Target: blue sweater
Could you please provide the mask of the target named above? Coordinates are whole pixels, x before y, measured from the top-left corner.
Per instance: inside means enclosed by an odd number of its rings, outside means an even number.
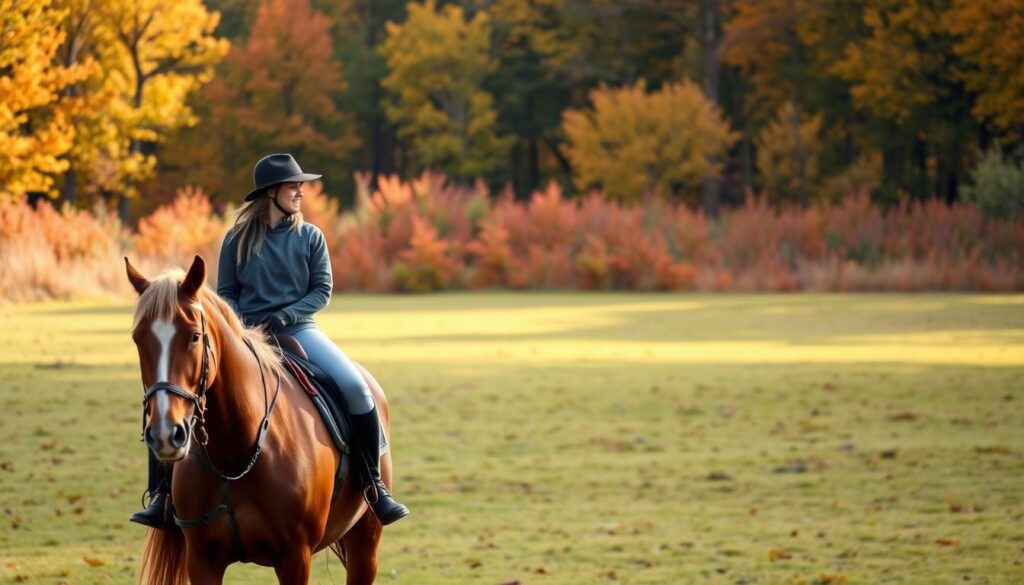
[[[268,230],[260,252],[240,265],[236,263],[237,251],[237,231],[233,229],[226,235],[220,253],[217,292],[247,324],[256,323],[265,315],[278,311],[285,313],[289,327],[284,332],[291,334],[314,326],[313,315],[329,304],[333,281],[326,241],[322,233],[316,226],[306,223],[297,232],[293,228],[290,216]]]

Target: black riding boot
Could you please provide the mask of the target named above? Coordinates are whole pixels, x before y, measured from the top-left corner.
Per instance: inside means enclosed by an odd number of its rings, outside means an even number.
[[[171,467],[159,464],[152,452],[147,449],[148,457],[148,492],[150,496],[150,504],[143,510],[132,514],[129,520],[156,529],[164,529],[168,527],[167,493],[169,492],[171,476]]]
[[[371,410],[369,413],[351,416],[353,432],[353,452],[357,454],[355,460],[360,469],[364,496],[370,507],[382,525],[387,525],[409,514],[409,510],[403,505],[394,500],[385,487],[382,481],[379,468],[379,460],[381,429],[376,410]]]

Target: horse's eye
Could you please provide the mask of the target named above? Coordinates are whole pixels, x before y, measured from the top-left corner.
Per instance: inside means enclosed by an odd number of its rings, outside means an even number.
[[[201,334],[198,332],[194,332],[192,338],[192,343],[194,344],[199,342],[201,338]]]

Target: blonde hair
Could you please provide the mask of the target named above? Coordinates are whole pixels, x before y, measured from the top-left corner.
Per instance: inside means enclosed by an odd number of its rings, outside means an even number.
[[[154,319],[171,320],[177,314],[184,314],[185,308],[179,302],[178,288],[185,278],[185,272],[180,269],[170,269],[153,278],[138,300],[132,327],[133,333],[143,318],[150,317]],[[209,307],[221,315],[229,328],[234,334],[250,342],[259,360],[277,375],[283,375],[284,371],[280,353],[268,341],[262,328],[249,328],[244,326],[230,306],[205,284],[198,290],[198,299],[201,307]]]
[[[259,256],[268,228],[268,223],[270,212],[270,199],[267,195],[267,190],[280,186],[274,185],[252,200],[245,203],[237,210],[233,226],[228,234],[228,238],[237,238],[236,255],[236,264],[239,265],[250,260],[254,255]],[[302,213],[296,213],[291,216],[293,220],[292,229],[299,231],[304,223]]]

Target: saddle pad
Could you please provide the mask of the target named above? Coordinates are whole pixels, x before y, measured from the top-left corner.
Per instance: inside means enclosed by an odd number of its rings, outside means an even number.
[[[328,428],[336,445],[341,453],[350,454],[349,443],[351,439],[351,424],[345,400],[342,393],[332,378],[320,368],[311,362],[283,348],[283,362],[303,389],[310,397]],[[389,450],[388,438],[382,427],[380,438],[380,456]]]

